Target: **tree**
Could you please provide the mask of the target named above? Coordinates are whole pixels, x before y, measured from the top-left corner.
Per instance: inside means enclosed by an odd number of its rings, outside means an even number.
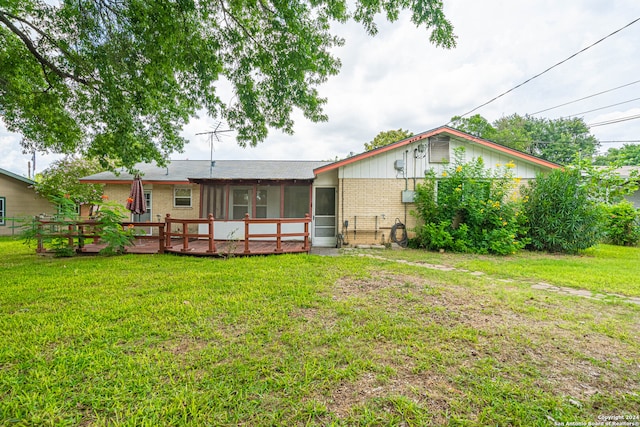
[[[383,131],[378,134],[373,140],[369,142],[364,144],[365,150],[368,151],[399,141],[409,137],[413,136],[413,133],[407,130],[400,129],[395,130]]]
[[[592,158],[599,146],[599,142],[590,132],[588,127],[581,118],[563,118],[557,119],[537,118],[527,115],[523,116],[514,114],[497,119],[491,124],[479,114],[468,118],[463,118],[456,116],[451,119],[453,126],[461,130],[515,149],[526,152],[556,163],[566,165],[584,158]]]
[[[596,156],[593,164],[604,166],[612,164],[619,166],[635,166],[640,165],[640,145],[630,144],[625,144],[620,148],[609,148],[605,154]]]
[[[584,180],[578,168],[555,169],[546,175],[540,173],[528,186],[522,186],[521,191],[523,195],[525,216],[528,220],[528,235],[531,240],[531,245],[534,249],[552,252],[575,253],[588,248],[598,243],[603,235],[603,211],[598,203],[590,197],[589,186],[584,184]]]
[[[237,132],[240,146],[255,145],[266,138],[269,127],[293,132],[292,110],[298,107],[311,122],[328,120],[322,109],[327,100],[319,96],[317,87],[331,75],[337,74],[341,63],[330,51],[344,42],[330,32],[330,23],[355,19],[372,35],[378,31],[374,19],[381,13],[394,22],[403,8],[409,10],[413,24],[431,30],[429,42],[445,48],[455,47],[453,27],[444,15],[442,0],[414,0],[406,2],[387,0],[325,0],[310,2],[295,0],[283,2],[264,0],[249,2],[176,0],[62,0],[53,3],[43,0],[5,0],[0,7],[0,113],[7,128],[22,134],[24,151],[76,153],[98,158],[104,166],[117,167],[155,160],[163,164],[170,152],[181,150],[186,142],[178,132],[199,111],[203,110],[213,117],[223,119]],[[231,100],[221,99],[216,89],[222,80],[228,82],[235,92]]]
[[[80,178],[100,172],[104,170],[96,160],[92,160],[68,156],[60,160],[53,162],[49,167],[36,177],[35,191],[51,201],[56,201],[63,198],[68,199],[75,205],[84,204],[95,204],[99,202],[102,194],[102,187],[98,184],[84,184],[79,182]]]
[[[452,127],[472,135],[485,139],[495,141],[496,135],[496,130],[485,118],[478,114],[477,114],[467,118],[463,118],[460,116],[451,117]]]

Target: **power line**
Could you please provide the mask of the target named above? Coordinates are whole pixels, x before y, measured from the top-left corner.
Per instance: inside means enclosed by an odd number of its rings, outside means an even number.
[[[568,116],[560,117],[563,119],[569,118],[582,115],[583,114],[585,114],[605,109],[624,104],[638,100],[640,100],[640,97],[617,103],[602,107],[574,114]]]
[[[518,88],[541,76],[546,73],[582,53],[598,44],[635,23],[640,21],[640,17],[639,17],[622,27],[575,53],[563,60],[555,64],[543,71],[537,74],[514,87],[508,90],[473,109],[461,115],[460,117],[464,117],[489,104]],[[449,121],[447,125],[451,124],[453,121]]]
[[[640,140],[601,140],[598,142],[603,143],[640,143]]]
[[[610,89],[603,91],[572,101],[538,111],[530,114],[531,116],[558,108],[578,102],[584,100],[600,95],[619,89],[635,84],[640,83],[640,80],[636,80],[636,81]]]
[[[589,124],[586,125],[589,127],[595,127],[608,125],[622,122],[627,121],[638,119],[640,118],[640,114],[636,115],[623,117],[606,121]]]

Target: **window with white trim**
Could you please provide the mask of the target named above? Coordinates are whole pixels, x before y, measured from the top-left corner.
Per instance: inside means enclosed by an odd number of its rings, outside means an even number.
[[[174,207],[192,207],[192,189],[188,187],[175,187],[174,190]]]

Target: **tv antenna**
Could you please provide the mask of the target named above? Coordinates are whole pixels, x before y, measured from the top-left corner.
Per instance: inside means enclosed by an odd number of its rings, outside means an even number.
[[[219,144],[221,134],[233,131],[230,129],[220,129],[222,123],[220,120],[215,126],[215,128],[211,131],[196,133],[196,135],[208,135],[209,142],[210,146],[210,177],[212,177],[212,171],[214,164],[213,156],[214,148],[214,138]]]

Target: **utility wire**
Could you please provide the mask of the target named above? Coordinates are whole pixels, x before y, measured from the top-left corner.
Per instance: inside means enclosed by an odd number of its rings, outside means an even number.
[[[578,116],[596,111],[602,110],[605,109],[624,104],[635,101],[640,100],[640,96],[636,98],[621,102],[602,107],[574,114],[567,116],[561,117],[561,119],[565,119]]]
[[[588,124],[586,125],[589,127],[595,127],[608,125],[622,122],[632,120],[638,119],[640,118],[640,114],[636,115],[623,117],[606,121]]]
[[[598,44],[635,23],[640,21],[640,17],[639,17],[622,27],[575,53],[563,60],[555,64],[543,71],[537,74],[514,87],[493,98],[486,102],[463,114],[459,117],[464,117],[489,104],[500,98],[546,73],[582,53]],[[449,121],[447,125],[451,124],[453,121]]]
[[[603,94],[619,89],[635,84],[640,83],[640,80],[636,80],[636,81],[620,86],[593,94],[573,101],[568,102],[552,107],[541,110],[535,112],[530,114],[531,116],[558,108],[578,102],[584,100]]]

